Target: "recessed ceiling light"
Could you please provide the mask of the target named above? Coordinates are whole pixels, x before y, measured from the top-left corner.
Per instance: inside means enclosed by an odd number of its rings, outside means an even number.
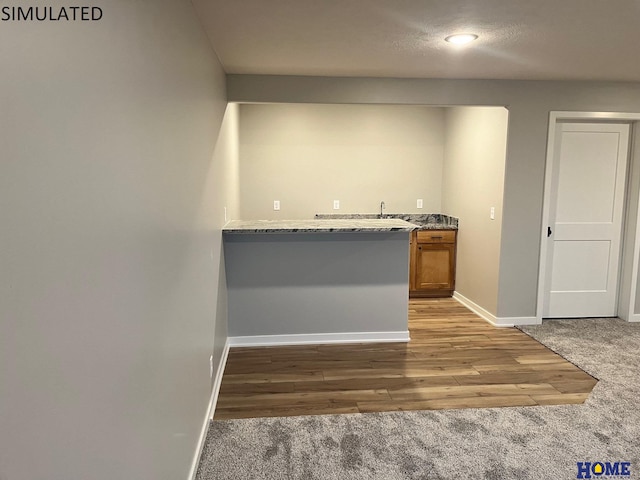
[[[445,40],[447,42],[458,45],[461,45],[469,43],[477,39],[479,37],[474,34],[456,34],[446,37]]]

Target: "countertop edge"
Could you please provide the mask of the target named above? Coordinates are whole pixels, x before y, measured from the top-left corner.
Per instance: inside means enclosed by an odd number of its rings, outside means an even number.
[[[301,229],[273,228],[275,229],[223,229],[222,234],[259,234],[266,233],[275,234],[298,233],[374,233],[378,232],[382,233],[387,232],[404,232],[409,233],[412,231],[420,229],[420,227],[416,226],[411,228],[396,228],[380,229],[370,228],[372,229],[361,228],[347,229],[349,228],[326,229],[317,228]]]
[[[365,233],[404,232],[408,233],[419,228],[416,224],[396,219],[371,219],[363,220],[347,219],[336,220],[315,220],[267,221],[263,220],[251,221],[232,221],[222,228],[222,234],[292,234],[299,233],[303,234],[324,233]]]

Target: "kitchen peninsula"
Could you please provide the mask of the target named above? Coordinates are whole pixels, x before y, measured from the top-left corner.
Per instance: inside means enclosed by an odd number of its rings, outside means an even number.
[[[353,219],[327,219],[280,221],[232,221],[223,228],[224,253],[228,290],[229,337],[232,345],[254,345],[383,341],[409,341],[407,324],[408,310],[407,298],[409,287],[409,234],[417,226],[401,219],[385,218]]]

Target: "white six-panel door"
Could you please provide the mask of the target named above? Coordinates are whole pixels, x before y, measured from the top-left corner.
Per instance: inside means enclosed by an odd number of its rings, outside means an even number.
[[[543,317],[550,318],[615,316],[616,312],[623,216],[624,210],[629,134],[629,126],[625,124],[561,123],[557,125],[551,197],[550,228],[547,262],[547,277]]]

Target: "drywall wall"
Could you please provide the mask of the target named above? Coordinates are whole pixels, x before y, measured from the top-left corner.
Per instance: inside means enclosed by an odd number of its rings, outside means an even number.
[[[212,262],[211,271],[217,275],[217,285],[202,284],[202,297],[212,296],[215,311],[212,317],[214,322],[213,369],[214,375],[219,369],[228,336],[227,286],[221,227],[226,223],[239,215],[239,179],[238,104],[227,104],[215,144],[213,158],[204,179],[205,183],[199,213],[196,217],[207,239],[210,256]],[[211,377],[212,387],[215,379]]]
[[[411,104],[445,106],[506,106],[509,111],[508,133],[503,204],[503,214],[497,313],[499,317],[532,317],[536,315],[538,268],[540,250],[543,188],[549,113],[553,111],[640,112],[640,83],[566,82],[476,80],[451,80],[320,77],[242,75],[227,75],[228,101],[245,102],[383,104]]]
[[[459,217],[460,227],[458,235],[456,281],[456,292],[495,315],[497,311],[501,229],[508,112],[504,107],[456,107],[445,109],[445,138],[443,184],[443,213]],[[490,218],[490,207],[494,208],[494,220]]]
[[[220,229],[224,220],[219,196],[221,160],[232,148],[233,138],[213,156],[226,105],[225,76],[188,0],[115,0],[103,3],[103,18],[95,22],[3,22],[0,32],[0,146],[0,226],[0,478],[8,480],[102,479],[174,480],[187,478],[210,398],[209,356],[219,358],[226,335],[224,278],[220,266]],[[57,8],[65,3],[54,0],[46,5]]]
[[[294,219],[313,218],[314,213],[378,213],[381,200],[386,203],[386,213],[440,212],[443,147],[443,109],[411,106],[270,104],[266,105],[246,105],[240,105],[240,149],[241,219]],[[280,200],[281,211],[273,211],[273,200]],[[333,210],[333,200],[340,200],[340,210]],[[423,209],[416,208],[418,198],[423,199]]]
[[[219,169],[207,177],[215,184],[215,197],[212,202],[216,206],[214,210],[224,223],[240,218],[239,161],[239,104],[228,104],[225,113],[224,119],[220,130],[212,164],[212,168]]]

